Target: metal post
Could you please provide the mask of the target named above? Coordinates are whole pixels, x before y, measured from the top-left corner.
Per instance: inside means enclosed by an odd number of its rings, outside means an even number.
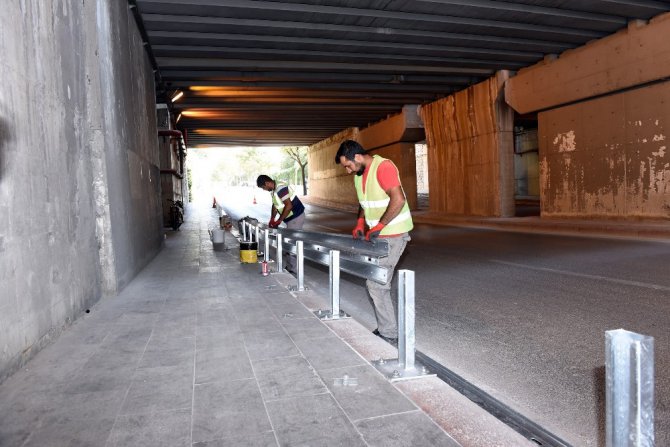
[[[654,338],[620,329],[606,332],[606,447],[654,447]]]
[[[296,254],[297,262],[297,280],[298,282],[297,287],[297,291],[305,291],[304,282],[304,252],[303,241],[299,240],[296,242],[296,246],[297,256]]]
[[[406,369],[410,369],[414,368],[415,360],[415,275],[414,271],[408,270],[398,270],[398,340],[399,362]]]
[[[277,272],[279,273],[283,272],[283,254],[282,250],[283,246],[282,235],[281,233],[277,233],[277,247],[276,258]]]
[[[334,319],[339,318],[340,310],[340,252],[337,250],[331,250],[330,253],[329,278],[329,288],[331,303],[332,318]]]
[[[410,270],[398,270],[398,359],[382,359],[372,362],[373,366],[381,372],[391,381],[405,380],[435,376],[435,373],[431,373],[426,366],[415,360],[415,272]]]
[[[340,310],[340,250],[329,250],[329,291],[331,302],[331,310],[320,310],[313,312],[322,320],[338,320],[351,318],[351,316]]]
[[[257,224],[255,227],[255,242],[257,242],[257,246],[259,252],[260,251],[259,238],[259,227]]]
[[[270,238],[269,240],[269,229],[265,229],[264,234],[264,242],[265,246],[264,255],[264,259],[265,263],[270,261],[269,256]]]

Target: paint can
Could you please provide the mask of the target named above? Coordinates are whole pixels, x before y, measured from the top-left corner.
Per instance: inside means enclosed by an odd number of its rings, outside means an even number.
[[[262,261],[261,264],[261,274],[264,276],[268,276],[269,274],[269,269],[268,264],[266,261]]]
[[[240,263],[257,263],[257,249],[258,245],[257,242],[247,241],[240,241]]]

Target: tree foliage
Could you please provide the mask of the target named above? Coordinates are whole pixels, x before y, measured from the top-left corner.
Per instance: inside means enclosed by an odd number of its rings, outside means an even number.
[[[288,146],[283,148],[284,151],[299,167],[302,179],[303,191],[303,195],[307,195],[306,178],[306,167],[308,162],[307,153],[307,147],[303,146]]]

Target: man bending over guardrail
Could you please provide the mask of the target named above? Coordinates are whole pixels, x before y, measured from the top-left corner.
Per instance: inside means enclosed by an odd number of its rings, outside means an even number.
[[[273,203],[268,224],[269,228],[277,228],[283,221],[290,230],[301,230],[303,226],[305,217],[305,209],[303,204],[294,192],[290,186],[276,183],[273,179],[266,175],[259,175],[257,179],[257,186],[262,189],[271,193]],[[285,268],[291,273],[295,273],[296,267],[296,259],[294,255],[287,252],[287,260]],[[279,216],[275,221],[275,215]]]
[[[369,279],[365,282],[374,306],[378,327],[373,333],[393,344],[397,343],[397,322],[391,295],[392,282],[395,268],[410,238],[408,233],[413,227],[412,218],[400,180],[398,169],[392,161],[377,155],[370,156],[360,144],[352,140],[346,140],[341,144],[335,157],[336,164],[341,164],[349,174],[355,174],[354,182],[360,206],[357,223],[352,233],[354,238],[362,238],[371,241],[378,237],[387,239],[389,247],[389,256],[379,259],[379,265],[387,267],[390,273],[386,284],[379,284]],[[364,231],[367,223],[368,230]]]

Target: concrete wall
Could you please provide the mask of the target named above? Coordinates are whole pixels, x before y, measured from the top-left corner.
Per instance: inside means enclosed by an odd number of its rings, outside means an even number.
[[[428,147],[429,189],[430,212],[455,215],[490,216],[514,216],[513,112],[502,100],[502,88],[508,76],[506,72],[500,72],[497,76],[445,98],[420,107],[424,123]]]
[[[0,292],[0,381],[6,378],[100,298],[118,292],[157,252],[161,245],[158,159],[152,74],[138,33],[125,2],[62,0],[28,0],[5,3],[0,19],[0,79],[4,80],[0,95]]]
[[[538,115],[541,200],[542,216],[670,219],[670,157],[667,153],[668,129],[670,125],[670,53],[668,45],[670,30],[670,14],[664,14],[648,22],[634,21],[622,31],[522,70],[505,84],[505,100],[520,113],[543,111]]]
[[[417,205],[417,190],[415,142],[424,139],[424,132],[415,106],[406,106],[402,113],[364,129],[352,128],[343,131],[310,147],[308,151],[308,166],[310,166],[310,178],[309,201],[325,206],[354,211],[358,210],[358,202],[352,176],[340,165],[335,163],[335,155],[342,141],[349,139],[357,141],[372,155],[376,154],[392,160],[398,168],[402,185],[410,208],[415,209]]]
[[[545,112],[539,114],[539,133],[541,178],[542,216],[568,216],[670,218],[670,81]]]
[[[626,29],[607,37],[589,43],[581,47],[566,51],[557,58],[553,55],[538,64],[523,69],[505,84],[505,100],[513,109],[522,114],[550,108],[644,84],[670,77],[670,51],[668,51],[668,36],[670,36],[670,12],[652,19],[649,23],[639,20],[632,21]]]

